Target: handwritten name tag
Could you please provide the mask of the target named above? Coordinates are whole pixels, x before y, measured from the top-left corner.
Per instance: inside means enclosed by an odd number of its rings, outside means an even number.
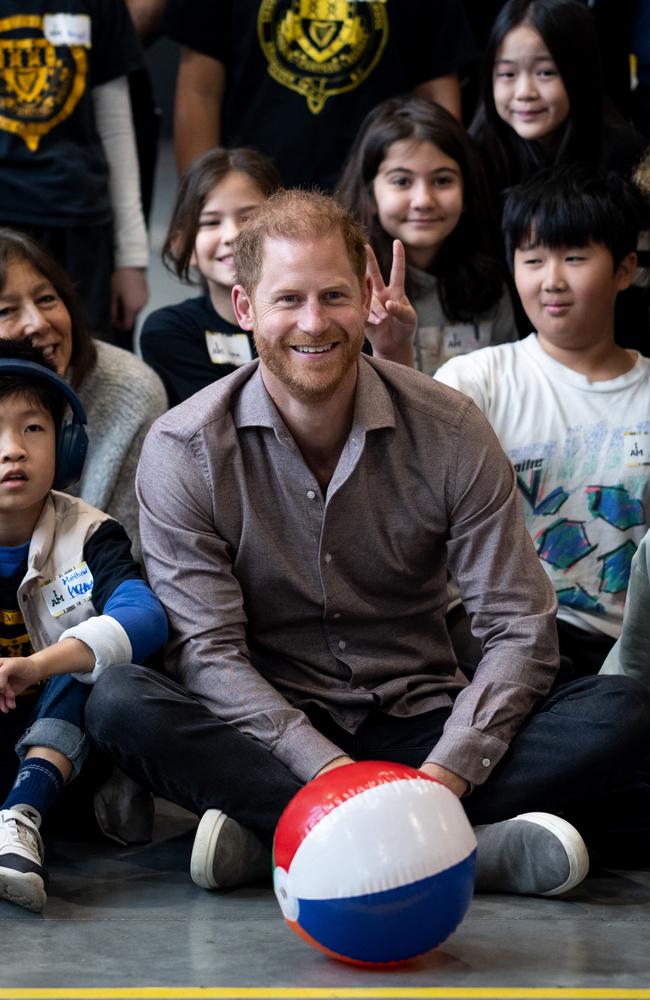
[[[636,468],[650,465],[650,432],[646,431],[630,431],[624,433],[624,444],[625,466],[628,468]]]
[[[211,362],[215,364],[230,364],[238,367],[252,360],[252,354],[249,340],[245,334],[229,334],[206,331],[205,334],[207,347]]]
[[[56,47],[61,45],[91,47],[91,21],[89,16],[84,14],[74,14],[56,13],[43,16],[43,33],[48,42]]]
[[[59,576],[54,581],[47,581],[41,585],[43,598],[52,617],[57,618],[79,605],[91,600],[94,580],[91,572],[86,562],[82,562]]]

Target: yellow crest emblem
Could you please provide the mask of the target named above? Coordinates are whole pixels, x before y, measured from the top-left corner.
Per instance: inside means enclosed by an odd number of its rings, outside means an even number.
[[[32,152],[36,151],[42,137],[71,114],[85,90],[88,66],[85,44],[57,44],[56,39],[47,39],[43,29],[43,17],[36,15],[18,15],[0,20],[0,129],[20,136]]]
[[[388,38],[388,15],[385,0],[262,0],[258,16],[258,37],[267,61],[269,74],[280,84],[304,96],[311,112],[317,114],[322,110],[328,98],[357,88],[372,73],[380,58]]]

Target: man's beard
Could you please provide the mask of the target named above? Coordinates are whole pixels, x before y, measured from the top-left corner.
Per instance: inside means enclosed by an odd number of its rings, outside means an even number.
[[[302,365],[297,355],[289,345],[295,338],[285,338],[279,343],[271,343],[257,333],[254,334],[255,346],[258,354],[265,367],[285,385],[293,397],[301,402],[314,403],[329,399],[336,391],[359,358],[365,337],[365,325],[361,325],[357,335],[341,340],[338,332],[332,334],[332,339],[337,345],[334,349],[336,357],[325,371],[309,371],[308,363]],[[328,333],[319,338],[320,344],[328,343]],[[320,346],[316,341],[308,346]]]

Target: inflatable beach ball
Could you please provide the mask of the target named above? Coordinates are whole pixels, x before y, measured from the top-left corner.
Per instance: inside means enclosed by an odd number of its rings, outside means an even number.
[[[459,799],[445,786],[409,766],[373,761],[347,765],[327,772],[306,785],[290,802],[278,822],[273,845],[274,889],[285,919],[297,935],[334,958],[361,964],[384,964],[405,961],[436,947],[454,931],[467,911],[473,893],[476,841]]]

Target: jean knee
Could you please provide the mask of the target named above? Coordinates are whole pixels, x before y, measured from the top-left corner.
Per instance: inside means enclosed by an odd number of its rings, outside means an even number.
[[[137,729],[139,724],[139,690],[143,668],[135,665],[120,665],[101,673],[93,686],[85,708],[85,727],[88,734],[94,742],[101,743],[114,738],[116,734],[124,734]]]

